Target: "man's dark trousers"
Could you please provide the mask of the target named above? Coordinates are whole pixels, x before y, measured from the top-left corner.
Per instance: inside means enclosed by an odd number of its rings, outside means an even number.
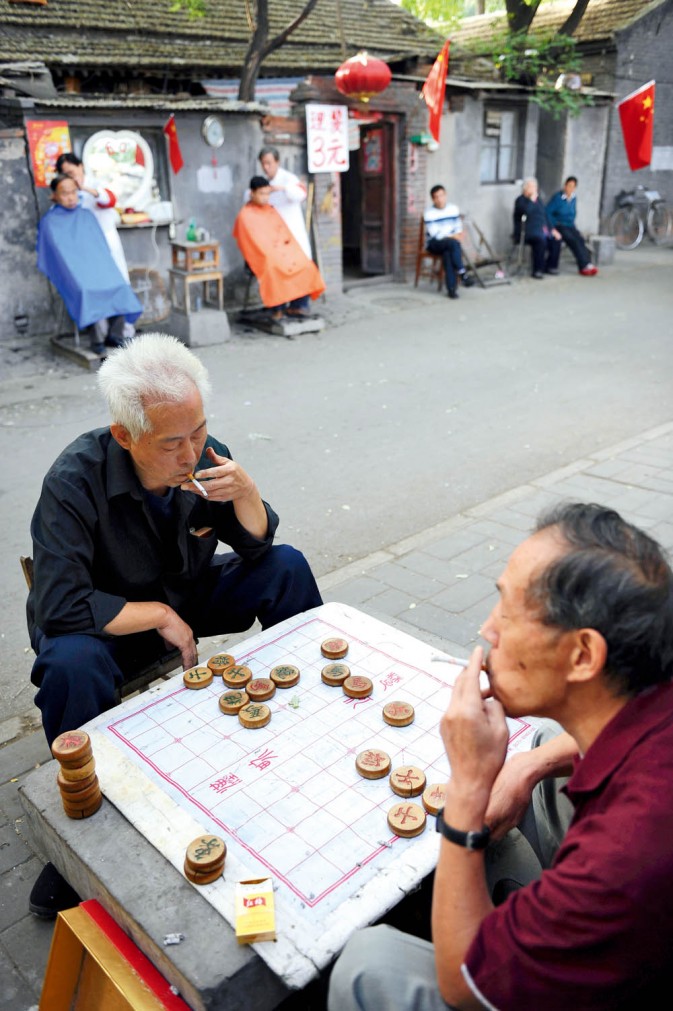
[[[427,251],[442,256],[445,274],[447,291],[455,290],[457,285],[457,274],[463,270],[462,254],[460,242],[452,238],[437,239],[433,238],[427,241]]]
[[[526,238],[526,244],[530,245],[532,257],[532,274],[539,274],[553,270],[557,270],[560,257],[561,242],[550,235],[548,236],[541,235]]]
[[[34,700],[42,713],[43,728],[49,744],[62,732],[77,728],[118,703],[120,690],[124,682],[169,650],[155,631],[123,636],[73,634],[48,637],[37,629],[32,645],[37,654],[31,677],[33,683],[40,686]],[[320,605],[322,600],[311,569],[301,553],[288,545],[276,545],[256,562],[244,562],[235,554],[216,556],[208,574],[180,614],[197,637],[248,630],[257,617],[263,628],[270,627],[296,614]]]
[[[560,225],[555,226],[575,258],[579,270],[584,269],[591,261],[591,256],[588,250],[581,234],[575,226]]]

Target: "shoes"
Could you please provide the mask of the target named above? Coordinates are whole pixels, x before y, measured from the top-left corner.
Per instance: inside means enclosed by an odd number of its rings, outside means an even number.
[[[286,310],[285,314],[288,319],[295,320],[308,320],[312,317],[310,314],[300,310]]]
[[[579,273],[584,276],[595,276],[598,272],[598,268],[591,263],[588,263],[584,268],[580,269]]]
[[[532,274],[532,278],[535,279],[542,279],[544,275],[540,272],[533,272]]]
[[[124,346],[125,340],[119,340],[113,337],[108,336],[105,340],[105,347],[112,348],[120,348]]]
[[[458,299],[459,295],[455,287],[448,289],[448,298],[453,299]]]
[[[546,270],[545,268],[545,273],[551,275],[557,275],[559,274],[559,270],[555,268],[547,268]]]
[[[58,912],[79,905],[81,899],[51,863],[47,863],[41,872],[32,888],[29,899],[29,910],[39,918],[49,920],[55,918]]]
[[[94,354],[101,355],[105,352],[105,345],[102,343],[90,344],[90,349]]]
[[[461,281],[464,287],[472,287],[475,283],[475,279],[469,274],[465,271],[460,274]]]

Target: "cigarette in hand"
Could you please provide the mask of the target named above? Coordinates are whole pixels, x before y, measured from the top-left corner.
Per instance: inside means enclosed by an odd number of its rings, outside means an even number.
[[[208,494],[204,486],[194,477],[193,473],[188,474],[189,479],[195,486],[202,495],[207,498]]]

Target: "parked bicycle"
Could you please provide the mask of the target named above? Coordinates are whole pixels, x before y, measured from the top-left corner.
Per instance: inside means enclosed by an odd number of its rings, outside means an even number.
[[[654,243],[658,245],[664,244],[673,237],[673,213],[669,208],[665,199],[658,191],[647,189],[639,184],[633,191],[622,190],[615,198],[617,208],[610,217],[608,224],[610,234],[615,237],[617,247],[624,250],[634,249],[641,243],[645,234]]]

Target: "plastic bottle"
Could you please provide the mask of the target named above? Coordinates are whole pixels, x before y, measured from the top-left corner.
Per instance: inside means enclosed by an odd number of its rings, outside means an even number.
[[[196,223],[194,218],[191,218],[186,232],[186,240],[192,242],[197,242],[197,236]]]

